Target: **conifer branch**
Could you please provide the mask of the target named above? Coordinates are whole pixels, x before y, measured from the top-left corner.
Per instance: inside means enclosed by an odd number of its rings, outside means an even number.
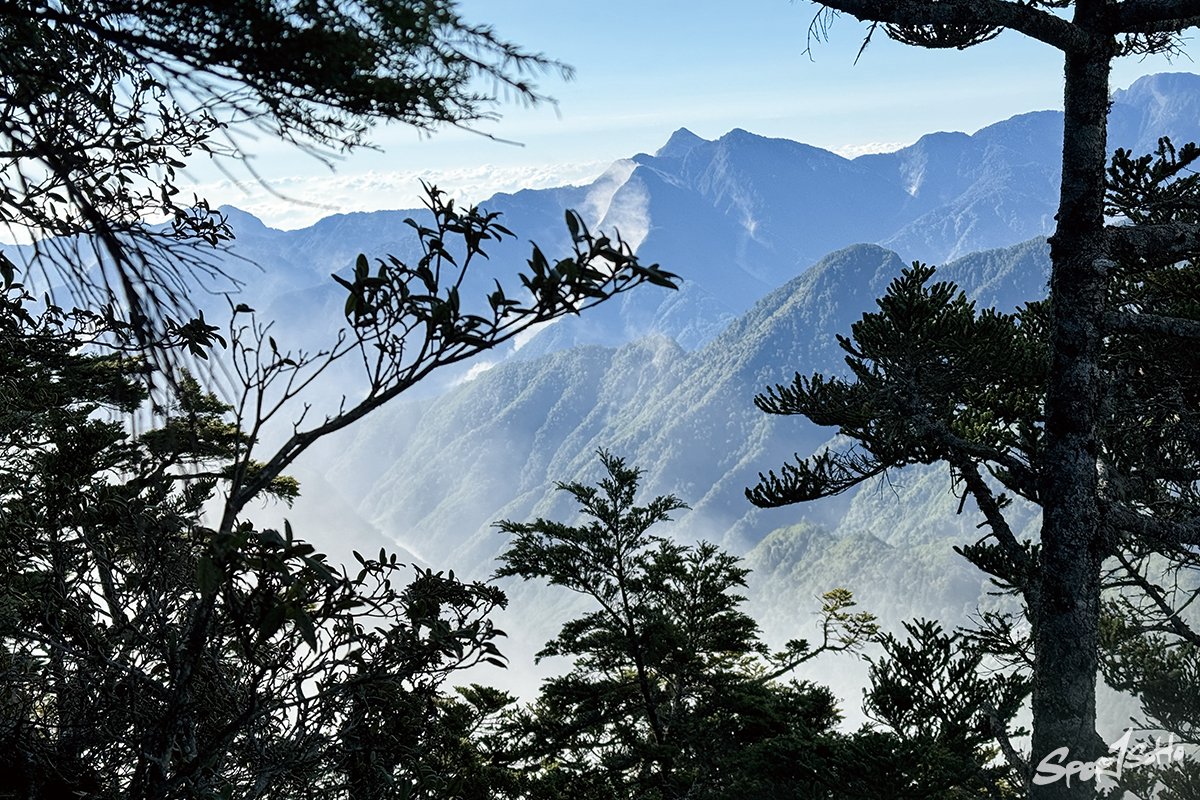
[[[1200,518],[1175,521],[1162,521],[1140,513],[1129,507],[1121,504],[1112,504],[1107,508],[1106,518],[1110,527],[1167,545],[1178,547],[1191,547],[1200,546]]]
[[[995,540],[1007,558],[1018,570],[1016,586],[1025,594],[1029,594],[1033,586],[1032,577],[1034,565],[1029,553],[1013,533],[1003,513],[1001,500],[997,498],[982,477],[975,463],[960,456],[952,456],[950,460],[952,465],[962,478],[979,509],[983,514]],[[1010,581],[1011,576],[1004,575],[998,576]]]
[[[1179,614],[1179,610],[1173,607],[1167,599],[1161,587],[1148,580],[1124,553],[1117,553],[1117,558],[1121,564],[1132,583],[1142,590],[1154,605],[1164,614],[1165,626],[1169,631],[1178,635],[1182,639],[1200,647],[1200,634],[1182,620]]]
[[[1200,254],[1200,224],[1181,222],[1109,227],[1106,231],[1110,256],[1125,263],[1139,263],[1148,268],[1170,265]]]
[[[862,21],[914,26],[936,24],[959,25],[991,25],[1015,30],[1065,52],[1086,50],[1094,44],[1093,37],[1072,23],[1028,4],[1001,0],[942,0],[932,3],[922,0],[835,0],[821,4],[826,8],[849,14]]]
[[[1105,315],[1105,326],[1110,332],[1117,333],[1148,334],[1195,340],[1200,340],[1200,321],[1143,312],[1138,313],[1118,312],[1111,312]]]
[[[1111,29],[1114,33],[1135,33],[1180,32],[1187,28],[1200,25],[1200,2],[1196,0],[1127,0],[1115,5],[1110,15]]]

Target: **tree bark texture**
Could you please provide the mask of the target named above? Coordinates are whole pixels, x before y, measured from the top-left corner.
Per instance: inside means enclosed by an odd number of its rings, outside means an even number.
[[[1011,0],[833,0],[821,6],[870,22],[906,26],[992,25],[1012,29],[1059,49],[1065,56],[1063,165],[1057,228],[1051,239],[1051,372],[1046,391],[1044,450],[1040,459],[1039,491],[1043,513],[1038,573],[1025,597],[1030,603],[1034,653],[1031,800],[1089,800],[1096,795],[1094,782],[1043,772],[1040,784],[1037,769],[1048,757],[1051,764],[1094,760],[1108,751],[1095,729],[1102,560],[1107,554],[1099,512],[1097,414],[1105,388],[1099,358],[1105,324],[1114,321],[1188,339],[1200,334],[1190,326],[1170,325],[1153,318],[1130,320],[1106,312],[1106,283],[1111,259],[1140,259],[1149,265],[1171,263],[1193,252],[1200,233],[1195,226],[1163,225],[1105,228],[1103,209],[1106,181],[1110,65],[1128,35],[1177,34],[1200,24],[1200,0],[1075,0],[1070,21],[1039,5]],[[1150,47],[1167,47],[1148,39]]]
[[[1040,581],[1034,627],[1034,658],[1032,764],[1035,774],[1030,790],[1031,800],[1079,800],[1095,797],[1095,783],[1078,779],[1036,783],[1038,766],[1054,751],[1067,747],[1066,761],[1091,761],[1103,754],[1104,746],[1095,731],[1099,633],[1100,575],[1104,552],[1099,531],[1096,416],[1102,388],[1099,359],[1105,303],[1106,245],[1103,210],[1107,148],[1106,130],[1110,66],[1113,53],[1112,38],[1097,34],[1092,47],[1065,54],[1064,131],[1062,182],[1056,232],[1051,238],[1051,373],[1046,397],[1045,450],[1042,478],[1043,512]],[[1093,31],[1106,4],[1103,0],[1076,3],[1075,24]]]

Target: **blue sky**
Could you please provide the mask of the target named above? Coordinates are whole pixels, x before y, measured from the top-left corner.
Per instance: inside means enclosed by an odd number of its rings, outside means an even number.
[[[260,146],[254,165],[276,190],[308,205],[271,196],[249,181],[240,189],[203,167],[193,170],[193,179],[211,201],[243,207],[279,227],[298,227],[335,212],[414,206],[422,177],[476,202],[499,190],[586,182],[613,160],[657,149],[677,127],[685,127],[708,139],[734,128],[801,141],[847,154],[898,147],[934,130],[973,130],[1021,112],[1061,107],[1061,57],[1052,49],[1010,33],[967,51],[931,51],[901,46],[878,34],[856,65],[854,60],[866,28],[847,16],[837,20],[828,42],[815,42],[810,55],[805,53],[807,33],[816,5],[786,0],[744,0],[740,3],[702,4],[680,0],[608,0],[602,3],[553,3],[542,0],[462,0],[461,7],[468,21],[490,23],[501,36],[574,66],[577,75],[570,83],[548,74],[538,82],[542,90],[558,99],[557,107],[526,108],[512,102],[499,107],[504,119],[480,129],[523,144],[519,147],[451,128],[428,137],[398,126],[378,129],[375,138],[383,152],[359,152],[340,163],[335,171],[278,143]],[[1113,88],[1125,87],[1140,75],[1164,71],[1196,71],[1200,47],[1189,40],[1184,58],[1123,59],[1114,71]]]

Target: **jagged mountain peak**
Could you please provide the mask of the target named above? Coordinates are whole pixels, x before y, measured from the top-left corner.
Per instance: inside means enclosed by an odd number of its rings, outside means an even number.
[[[709,143],[708,141],[700,137],[685,127],[681,127],[673,133],[668,140],[654,155],[658,158],[671,158],[682,157],[698,146]]]
[[[1057,165],[1061,158],[1060,152],[1062,139],[1063,121],[1061,111],[1042,110],[1017,115],[985,127],[976,132],[972,137],[986,157],[988,150],[1003,148],[1016,152],[1032,160],[1048,161]]]
[[[1177,145],[1200,139],[1197,122],[1200,117],[1200,75],[1188,73],[1163,73],[1144,77],[1135,82],[1126,90],[1114,92],[1112,110],[1110,114],[1110,145],[1132,149],[1135,154],[1154,151],[1160,137],[1170,137]]]
[[[869,307],[873,298],[879,296],[890,281],[907,265],[895,252],[879,245],[862,243],[842,248],[826,255],[798,276],[762,299],[743,319],[751,322],[762,315],[777,322],[798,313],[812,317],[806,322],[818,328],[841,329],[847,327],[861,307]]]
[[[795,159],[817,159],[830,162],[843,162],[850,164],[849,160],[828,150],[812,145],[786,138],[760,135],[741,128],[734,128],[715,141],[719,148],[726,152],[735,151]]]
[[[738,127],[732,129],[718,139],[718,141],[728,143],[759,142],[771,141],[773,137],[768,137],[753,133],[742,128]]]
[[[917,141],[912,144],[890,153],[873,153],[860,156],[854,161],[867,163],[884,158],[907,154],[920,153],[928,157],[937,157],[949,154],[956,154],[971,143],[972,138],[969,134],[959,131],[939,131],[923,135]]]
[[[1113,91],[1112,96],[1113,101],[1133,105],[1145,105],[1151,103],[1160,103],[1170,96],[1182,93],[1200,93],[1200,75],[1184,72],[1168,72],[1143,76],[1134,81],[1127,89]]]
[[[684,292],[636,292],[592,313],[583,323],[555,326],[554,347],[586,342],[616,344],[659,330],[691,350],[705,345],[726,322],[827,254],[857,242],[876,242],[898,253],[905,263],[917,259],[932,263],[1049,234],[1053,229],[1061,156],[1061,112],[1045,111],[1019,115],[972,133],[933,132],[897,152],[847,159],[817,147],[736,128],[711,141],[686,128],[677,129],[656,153],[619,160],[589,185],[496,194],[481,205],[504,215],[503,224],[518,235],[514,240],[489,245],[489,270],[503,282],[524,266],[532,240],[549,256],[560,257],[570,251],[562,211],[576,208],[592,231],[620,232],[644,260],[681,275],[688,284]],[[416,244],[402,218],[419,212],[376,212],[334,216],[301,231],[273,231],[248,215],[238,218],[236,251],[295,284],[324,285],[326,294],[312,293],[312,303],[330,303],[328,273],[346,268],[358,253],[414,258]],[[1179,143],[1200,138],[1200,75],[1166,74],[1143,78],[1116,95],[1110,122],[1113,145],[1147,153],[1164,133]]]
[[[269,227],[258,217],[251,213],[231,205],[220,205],[217,210],[226,217],[236,234],[253,233],[274,229]]]

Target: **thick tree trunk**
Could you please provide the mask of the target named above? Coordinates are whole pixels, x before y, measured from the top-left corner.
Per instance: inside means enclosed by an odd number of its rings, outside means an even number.
[[[1035,614],[1032,765],[1036,782],[1044,759],[1063,766],[1072,761],[1090,761],[1102,755],[1103,744],[1095,732],[1100,576],[1103,548],[1098,532],[1096,411],[1102,386],[1097,364],[1105,299],[1103,204],[1107,142],[1106,131],[1111,45],[1099,38],[1094,49],[1065,55],[1065,120],[1062,183],[1057,229],[1051,240],[1052,368],[1048,387],[1040,586]],[[1077,800],[1094,797],[1095,783],[1061,775],[1056,780],[1033,784],[1029,795],[1035,800]],[[1105,3],[1080,1],[1076,7],[1076,23],[1087,30]],[[1060,760],[1050,755],[1065,746],[1068,754]]]

